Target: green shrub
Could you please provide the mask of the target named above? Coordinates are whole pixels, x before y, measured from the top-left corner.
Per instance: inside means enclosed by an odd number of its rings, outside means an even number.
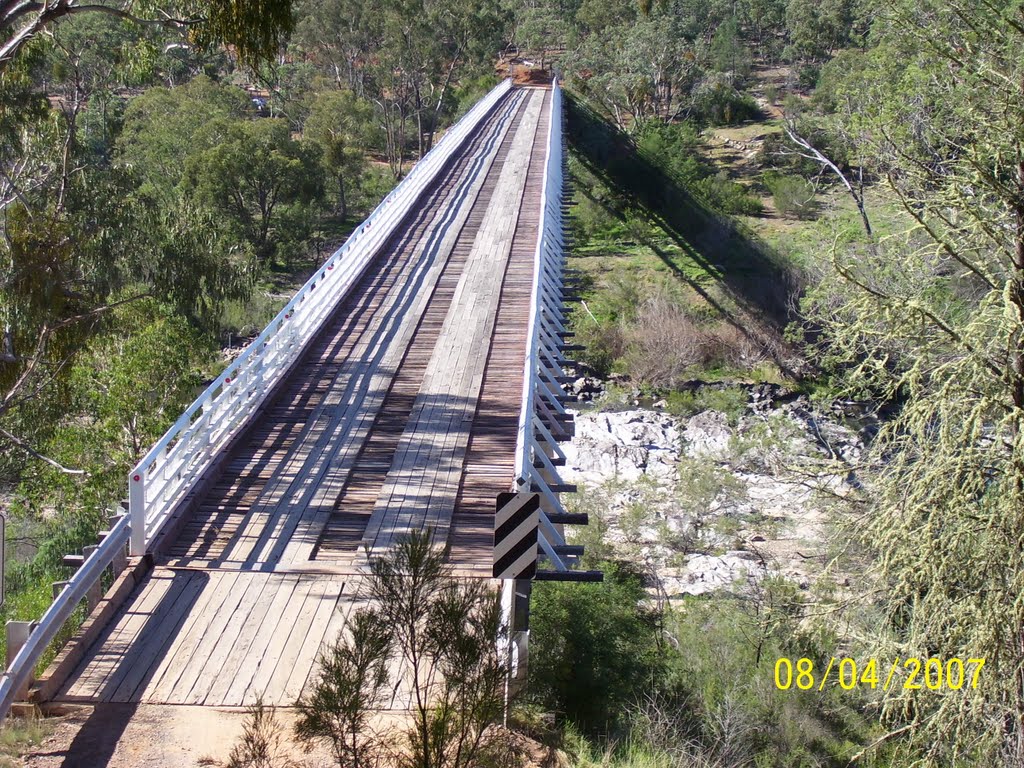
[[[775,207],[780,214],[801,219],[813,219],[817,210],[814,186],[806,179],[796,176],[787,176],[775,174],[765,174],[764,183],[772,194]]]
[[[759,197],[753,194],[743,185],[729,179],[726,171],[721,171],[717,174],[703,179],[694,185],[693,189],[711,205],[715,208],[724,213],[736,215],[760,215],[763,211],[763,205]]]
[[[599,202],[585,195],[577,194],[574,199],[576,203],[572,210],[569,221],[577,247],[585,246],[594,241],[606,241],[615,238],[620,232],[622,228],[622,222],[610,213],[606,207]]]
[[[242,734],[234,745],[228,759],[226,768],[297,768],[297,764],[287,757],[288,745],[283,727],[273,707],[265,706],[259,698],[255,705],[248,708]]]
[[[808,89],[813,89],[817,84],[821,73],[821,69],[820,65],[810,63],[801,65],[798,72],[798,80],[800,87]]]
[[[656,687],[668,656],[660,642],[659,613],[645,605],[646,593],[638,575],[623,565],[604,563],[605,580],[598,584],[539,582],[534,585],[531,603],[531,648],[529,670],[529,694],[540,704],[589,733],[614,725],[625,709],[638,695]]]
[[[748,94],[739,92],[723,77],[709,79],[694,90],[694,110],[701,123],[713,125],[730,125],[757,118],[761,114],[755,100]]]
[[[668,413],[684,417],[689,417],[708,410],[724,413],[731,424],[735,425],[746,411],[749,401],[749,396],[746,390],[740,387],[702,387],[694,390],[672,392],[666,397]]]
[[[684,186],[688,186],[709,175],[710,171],[702,160],[699,152],[700,146],[700,132],[698,126],[691,121],[680,123],[666,124],[658,122],[649,122],[644,125],[637,139],[638,150],[643,157],[663,170]]]
[[[52,723],[36,717],[8,717],[0,728],[0,768],[13,768],[24,765],[22,760],[26,753],[39,747],[53,731],[54,727]]]
[[[590,368],[594,375],[600,378],[607,378],[612,371],[614,364],[621,356],[626,348],[621,325],[616,321],[595,322],[584,312],[572,326],[576,335],[574,341],[585,348],[577,353],[578,359]]]

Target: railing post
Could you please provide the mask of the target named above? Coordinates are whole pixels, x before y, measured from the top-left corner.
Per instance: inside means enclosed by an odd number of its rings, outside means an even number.
[[[115,578],[127,567],[127,549],[123,545],[114,553],[111,563],[112,572]],[[113,515],[108,518],[109,524],[110,530],[119,523],[121,519],[122,515]]]
[[[86,593],[86,613],[89,614],[101,600],[103,595],[102,584],[101,578],[97,578],[94,583],[90,586]],[[98,547],[96,545],[83,547],[83,555],[87,560],[91,557]]]
[[[129,491],[130,539],[129,554],[134,557],[140,557],[146,553],[146,524],[145,485],[145,472],[141,467],[137,467],[129,477]]]
[[[8,669],[19,652],[28,641],[33,627],[33,622],[17,621],[7,621],[5,626],[6,632],[6,664]],[[34,674],[30,673],[23,685],[14,692],[14,701],[27,701],[29,688],[34,681]]]

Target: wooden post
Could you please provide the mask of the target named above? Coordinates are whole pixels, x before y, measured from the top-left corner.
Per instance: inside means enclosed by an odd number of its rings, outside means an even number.
[[[86,607],[87,613],[91,613],[94,607],[101,601],[103,593],[101,578],[97,578],[88,590],[86,594]],[[83,548],[83,557],[87,560],[96,549],[96,546],[87,546]]]
[[[115,579],[127,566],[127,549],[121,548],[115,554],[111,562],[111,566]],[[111,529],[121,520],[122,514],[114,514],[109,519],[109,526]]]

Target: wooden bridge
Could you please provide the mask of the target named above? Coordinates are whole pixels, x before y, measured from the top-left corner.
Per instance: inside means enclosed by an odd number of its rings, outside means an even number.
[[[129,506],[31,631],[3,679],[4,709],[27,685],[28,671],[78,602],[94,594],[101,572],[114,568],[116,579],[103,601],[90,600],[93,615],[29,695],[67,701],[220,705],[293,704],[310,679],[320,647],[338,634],[359,598],[359,582],[369,563],[409,530],[432,530],[457,575],[502,579],[508,618],[523,616],[531,578],[594,578],[572,569],[580,552],[562,539],[562,524],[585,522],[585,516],[565,514],[557,494],[573,489],[557,477],[564,458],[557,444],[573,432],[560,387],[567,336],[562,294],[563,120],[559,87],[513,87],[506,81],[475,106],[310,280],[274,321],[186,412],[128,476]],[[526,627],[519,617],[513,650],[526,642]],[[397,691],[392,707],[408,705]]]

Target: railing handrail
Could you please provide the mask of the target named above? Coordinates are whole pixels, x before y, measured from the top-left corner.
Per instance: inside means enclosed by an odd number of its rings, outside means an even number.
[[[564,186],[563,182],[562,95],[558,78],[552,80],[552,93],[544,170],[542,179],[540,224],[534,256],[534,271],[527,336],[527,351],[523,377],[522,409],[520,413],[515,460],[515,482],[521,491],[539,491],[542,497],[539,521],[538,542],[541,552],[558,572],[568,570],[569,565],[555,548],[565,543],[561,533],[551,522],[545,509],[562,510],[561,503],[542,473],[547,469],[557,479],[557,474],[534,433],[535,427],[546,436],[546,445],[557,454],[559,449],[545,429],[536,412],[540,386],[549,395],[554,395],[543,381],[544,373],[550,374],[550,366],[560,367],[560,357],[557,352],[555,328],[560,328],[559,309],[555,304],[561,295],[560,288],[551,285],[552,276],[546,269],[561,256],[561,217],[560,208]],[[548,406],[564,412],[556,398],[547,397]],[[543,455],[540,469],[535,466],[535,453]]]
[[[128,544],[130,523],[128,515],[122,515],[94,551],[90,554],[57,596],[35,626],[9,666],[0,677],[0,721],[6,716],[19,690],[25,685],[46,649],[54,639],[77,607],[114,559]]]
[[[174,507],[201,476],[216,453],[247,420],[300,355],[304,347],[357,280],[378,249],[410,211],[441,168],[500,99],[511,89],[511,80],[504,80],[483,98],[439,140],[350,236],[314,273],[252,343],[187,407],[178,419],[131,470],[128,476],[130,514],[137,522],[132,531],[132,555],[142,555]],[[160,502],[154,512],[147,497],[148,473],[171,464],[171,477],[158,482]],[[201,425],[207,414],[215,414],[222,401],[233,400],[219,417],[212,415]],[[299,309],[308,310],[303,320],[288,324]],[[202,447],[191,446],[191,442],[206,440]]]
[[[541,300],[540,295],[543,266],[543,250],[547,235],[546,221],[548,205],[553,191],[551,167],[557,156],[554,140],[561,138],[561,92],[557,76],[552,80],[552,95],[546,145],[546,158],[542,177],[539,230],[534,255],[534,272],[531,290],[531,301],[527,335],[527,353],[524,367],[522,409],[520,413],[515,460],[515,475],[517,482],[524,482],[528,487],[532,469],[530,437],[534,410],[534,382],[539,364]]]

